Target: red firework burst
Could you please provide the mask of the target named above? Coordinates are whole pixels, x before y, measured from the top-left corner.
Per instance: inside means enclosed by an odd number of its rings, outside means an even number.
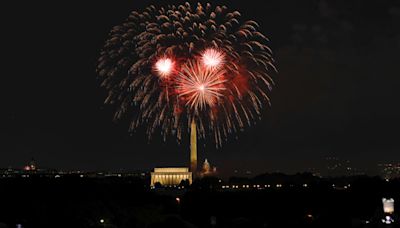
[[[190,61],[184,65],[181,71],[180,71],[176,80],[178,96],[183,97],[186,102],[186,105],[193,109],[197,112],[207,107],[211,107],[215,105],[219,98],[223,95],[222,92],[227,89],[224,84],[227,81],[224,78],[225,71],[221,68],[217,69],[211,69],[207,67],[202,66],[198,61]]]
[[[239,11],[231,11],[225,6],[215,6],[199,3],[193,6],[187,2],[181,5],[170,5],[163,7],[150,6],[141,12],[132,12],[124,23],[113,28],[99,58],[97,71],[102,81],[102,85],[108,92],[105,103],[114,105],[116,109],[114,119],[131,118],[130,131],[144,124],[148,135],[152,135],[159,129],[165,139],[169,135],[175,135],[179,141],[191,122],[196,122],[199,138],[211,134],[219,146],[228,136],[254,123],[260,118],[263,108],[270,104],[269,96],[274,83],[273,77],[276,71],[271,50],[268,45],[269,40],[259,29],[258,23],[254,21],[244,21]]]

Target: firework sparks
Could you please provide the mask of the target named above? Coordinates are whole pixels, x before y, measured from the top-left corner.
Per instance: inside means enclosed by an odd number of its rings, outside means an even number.
[[[263,107],[270,104],[269,95],[274,83],[270,74],[276,72],[271,50],[267,45],[269,41],[258,29],[259,25],[254,21],[242,21],[240,12],[231,11],[225,6],[213,7],[209,4],[203,5],[199,3],[193,7],[188,2],[183,5],[162,7],[149,6],[142,12],[132,12],[124,23],[113,28],[99,58],[97,71],[102,81],[102,85],[109,93],[104,103],[116,106],[115,119],[120,119],[129,116],[131,120],[130,131],[145,123],[149,137],[159,128],[163,136],[174,135],[179,140],[192,121],[196,122],[199,137],[213,136],[218,146],[230,135],[259,120]]]
[[[169,58],[162,58],[158,60],[155,65],[155,69],[160,77],[164,78],[169,76],[171,75],[173,71],[174,65],[173,61]]]
[[[220,67],[223,63],[224,59],[224,55],[221,52],[214,49],[206,49],[202,55],[202,60],[204,64],[207,68],[216,68]]]
[[[223,90],[225,90],[224,82],[227,82],[223,79],[225,71],[221,70],[216,70],[204,68],[198,63],[189,62],[183,69],[179,74],[177,81],[178,85],[177,87],[179,96],[186,97],[186,104],[192,108],[194,108],[196,112],[203,110],[206,106],[213,107],[217,101],[222,95]]]

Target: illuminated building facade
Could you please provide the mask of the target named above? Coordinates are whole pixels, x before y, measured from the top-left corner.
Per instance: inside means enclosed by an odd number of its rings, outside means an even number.
[[[210,163],[209,163],[207,159],[204,160],[206,161],[204,161],[200,175],[200,176],[204,177],[205,176],[211,176],[217,174],[216,167],[212,167]]]
[[[390,198],[390,199],[383,198],[382,200],[383,206],[383,210],[385,214],[393,214],[394,212],[394,199]]]
[[[32,157],[32,159],[29,163],[29,164],[24,167],[24,170],[27,171],[35,171],[37,170],[37,166],[35,161]]]
[[[394,209],[394,199],[392,198],[388,199],[384,198],[382,200],[384,214],[384,218],[381,219],[382,223],[388,225],[392,224],[395,222],[393,217]]]
[[[159,183],[164,186],[175,186],[179,185],[182,181],[187,180],[188,180],[190,185],[192,182],[192,173],[191,171],[190,173],[188,168],[154,168],[154,172],[151,172],[151,186],[154,187],[156,183]]]

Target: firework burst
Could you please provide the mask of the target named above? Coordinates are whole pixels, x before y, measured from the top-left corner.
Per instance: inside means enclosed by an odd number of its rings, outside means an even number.
[[[200,137],[213,136],[217,145],[221,145],[228,135],[236,132],[260,119],[261,111],[269,103],[269,95],[274,83],[270,74],[276,72],[271,50],[268,46],[268,39],[258,30],[259,26],[255,21],[242,21],[239,11],[229,11],[226,6],[213,7],[209,4],[203,5],[199,3],[195,7],[186,2],[185,5],[161,7],[149,6],[142,12],[132,12],[124,23],[113,28],[98,60],[97,71],[102,81],[102,85],[108,92],[105,104],[114,104],[116,108],[114,119],[131,118],[130,131],[144,124],[150,137],[158,128],[164,137],[174,134],[179,141],[194,120],[197,126]]]
[[[155,70],[160,77],[165,78],[173,74],[174,68],[174,62],[169,58],[160,58],[155,64]]]
[[[189,62],[183,67],[176,80],[177,84],[177,91],[180,97],[183,97],[186,102],[186,106],[192,108],[197,113],[207,108],[212,108],[220,97],[223,96],[223,90],[226,90],[224,83],[227,82],[223,79],[224,77],[225,71],[221,70],[211,69],[205,67],[198,63]]]
[[[206,68],[212,69],[217,68],[223,65],[224,61],[224,54],[221,52],[215,49],[208,49],[204,51],[201,58],[203,63]]]

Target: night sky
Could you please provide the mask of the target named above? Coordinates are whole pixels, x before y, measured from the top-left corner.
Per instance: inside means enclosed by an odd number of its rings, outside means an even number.
[[[244,18],[258,21],[264,34],[270,37],[278,68],[277,85],[272,94],[272,106],[264,112],[262,120],[256,125],[233,137],[218,150],[211,142],[199,142],[199,160],[206,158],[225,175],[230,175],[235,168],[241,171],[250,170],[254,173],[280,171],[290,173],[323,167],[325,156],[335,156],[353,161],[354,166],[364,169],[369,173],[374,173],[378,162],[400,161],[399,131],[400,123],[399,89],[400,83],[400,2],[395,0],[353,0],[339,1],[307,0],[237,1],[214,1],[240,11]],[[1,18],[2,33],[1,38],[1,120],[0,167],[21,167],[33,157],[41,167],[62,169],[103,170],[148,170],[157,166],[180,166],[189,164],[189,147],[186,139],[180,146],[173,138],[164,143],[157,135],[149,142],[142,128],[129,135],[127,123],[113,123],[112,118],[112,107],[102,105],[106,94],[95,73],[96,61],[109,31],[113,26],[122,23],[132,10],[139,10],[148,5],[149,1],[118,1],[93,0],[89,1],[9,1],[3,4]],[[159,5],[168,1],[150,1]]]

